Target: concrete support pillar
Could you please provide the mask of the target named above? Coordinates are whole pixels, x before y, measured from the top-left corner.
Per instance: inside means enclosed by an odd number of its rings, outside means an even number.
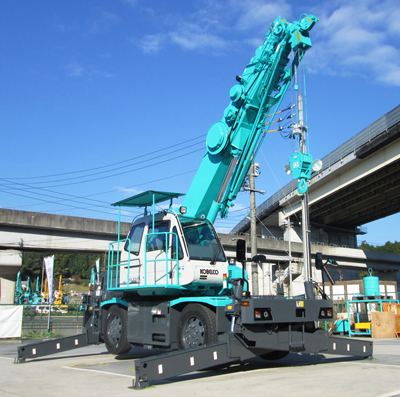
[[[5,250],[0,252],[0,304],[14,304],[14,299],[16,278],[19,271],[22,265],[22,252],[17,250]]]

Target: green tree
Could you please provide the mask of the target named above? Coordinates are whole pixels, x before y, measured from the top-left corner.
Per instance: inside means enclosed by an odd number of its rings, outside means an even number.
[[[383,252],[395,254],[400,254],[400,242],[395,241],[394,243],[390,242],[391,241],[386,242],[386,244],[382,246],[374,246],[369,244],[365,241],[364,240],[358,248],[366,251],[379,252]]]
[[[20,271],[21,273],[22,280],[27,280],[28,277],[35,278],[35,280],[38,275],[41,278],[43,262],[44,257],[39,255],[35,252],[24,252],[22,259],[22,266]]]
[[[83,279],[90,279],[91,268],[95,267],[96,260],[103,256],[98,254],[76,253],[67,253],[63,252],[59,253],[39,252],[24,252],[22,261],[21,274],[22,280],[25,280],[29,277],[34,278],[42,276],[43,260],[46,257],[54,255],[54,277],[57,278],[61,275],[63,278],[68,277],[77,276]],[[102,258],[102,263],[104,263],[104,258]]]

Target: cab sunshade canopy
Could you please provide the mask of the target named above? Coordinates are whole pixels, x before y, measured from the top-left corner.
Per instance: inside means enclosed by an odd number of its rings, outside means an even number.
[[[144,192],[126,199],[125,199],[110,205],[114,206],[125,207],[145,207],[149,206],[179,197],[185,195],[181,193],[165,192],[149,190],[149,191]]]

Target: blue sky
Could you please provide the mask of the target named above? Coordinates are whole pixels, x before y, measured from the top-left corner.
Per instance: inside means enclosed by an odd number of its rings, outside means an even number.
[[[385,0],[322,1],[200,0],[196,1],[136,0],[57,1],[53,0],[0,0],[0,13],[2,33],[0,38],[2,58],[0,65],[0,115],[2,138],[0,205],[6,208],[117,220],[116,212],[109,204],[147,189],[186,192],[205,151],[205,137],[211,125],[222,118],[224,109],[229,103],[229,91],[263,40],[272,21],[279,15],[291,22],[298,19],[302,13],[312,13],[321,19],[310,33],[313,45],[304,58],[307,89],[307,115],[310,134],[310,151],[314,158],[321,158],[399,104],[400,70],[400,8],[397,1]],[[262,173],[257,182],[257,187],[266,191],[266,195],[257,197],[258,204],[291,180],[282,170],[293,150],[293,145],[278,134],[268,134],[258,158]],[[396,231],[400,216],[396,215],[368,225],[367,241],[376,244],[400,240],[400,231]],[[247,213],[249,194],[241,192],[227,220],[217,220],[216,225],[220,231],[231,230]],[[125,214],[124,220],[129,221],[133,214]]]

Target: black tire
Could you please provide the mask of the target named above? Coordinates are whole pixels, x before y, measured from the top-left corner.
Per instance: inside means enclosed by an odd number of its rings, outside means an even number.
[[[281,359],[285,357],[290,353],[286,351],[273,351],[271,352],[260,355],[260,358],[267,360],[277,360]]]
[[[127,310],[120,307],[116,305],[112,305],[109,309],[107,313],[105,325],[104,340],[108,351],[113,354],[118,355],[127,353],[131,350],[131,346],[129,342],[127,342]]]
[[[182,350],[187,349],[191,349],[212,344],[218,341],[218,336],[216,328],[216,314],[209,308],[200,304],[188,304],[183,310],[180,315],[178,323],[178,348]]]

